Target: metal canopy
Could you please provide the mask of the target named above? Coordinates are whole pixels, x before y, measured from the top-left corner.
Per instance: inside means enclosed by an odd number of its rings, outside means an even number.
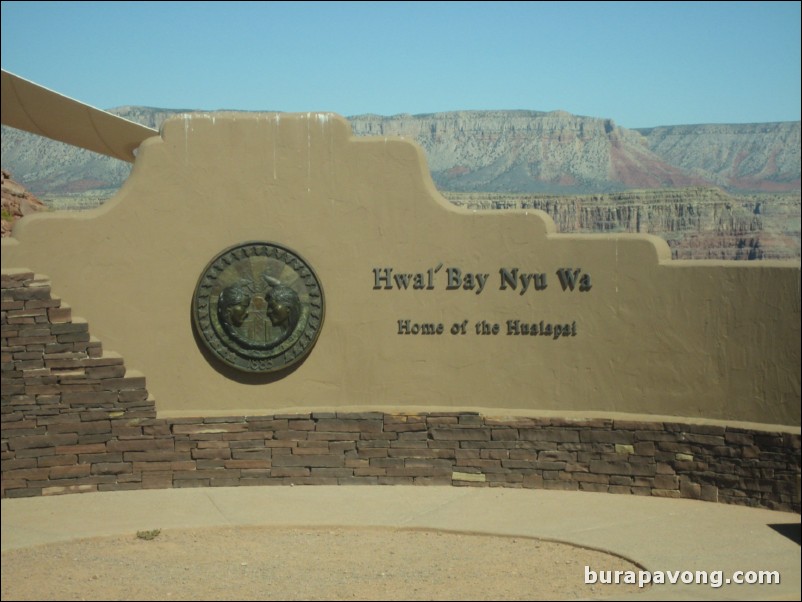
[[[2,102],[0,106],[2,117],[2,124],[132,163],[135,158],[134,152],[145,139],[158,135],[158,131],[125,119],[67,97],[6,71],[2,69]]]

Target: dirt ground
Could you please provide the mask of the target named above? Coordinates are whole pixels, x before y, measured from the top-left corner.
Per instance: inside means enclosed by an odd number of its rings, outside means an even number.
[[[633,563],[606,553],[536,539],[386,528],[313,528],[241,527],[229,528],[165,530],[148,540],[145,532],[123,536],[96,538],[2,552],[2,600],[497,600],[602,598],[641,591],[634,585],[584,585],[585,565],[594,570],[639,570]]]

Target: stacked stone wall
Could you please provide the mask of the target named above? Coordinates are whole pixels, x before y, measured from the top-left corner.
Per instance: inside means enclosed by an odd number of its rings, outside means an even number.
[[[2,497],[20,497],[77,492],[182,487],[309,484],[439,485],[554,489],[699,499],[800,512],[800,435],[797,429],[775,430],[693,422],[488,416],[462,411],[407,414],[376,412],[315,412],[251,416],[159,418],[142,374],[126,369],[123,358],[106,350],[90,335],[87,322],[71,316],[71,309],[51,294],[49,279],[23,270],[8,270],[2,275]]]

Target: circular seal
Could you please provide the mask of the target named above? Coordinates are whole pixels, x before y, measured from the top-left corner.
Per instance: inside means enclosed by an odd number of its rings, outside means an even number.
[[[265,242],[246,242],[226,249],[211,260],[200,276],[192,300],[193,322],[199,336],[213,355],[226,364],[239,370],[260,373],[273,372],[295,364],[309,353],[319,334],[324,316],[324,298],[322,289],[313,270],[298,254],[281,245]]]

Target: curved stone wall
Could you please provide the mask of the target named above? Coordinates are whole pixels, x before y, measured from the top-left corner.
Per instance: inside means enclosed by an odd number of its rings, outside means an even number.
[[[2,497],[19,497],[77,492],[153,488],[285,484],[385,484],[526,487],[692,498],[800,512],[800,429],[675,420],[484,415],[468,411],[406,413],[374,411],[352,412],[306,412],[249,416],[160,418],[143,376],[126,368],[122,357],[103,350],[101,343],[91,337],[87,322],[72,317],[70,308],[51,294],[49,279],[25,270],[2,271]]]

